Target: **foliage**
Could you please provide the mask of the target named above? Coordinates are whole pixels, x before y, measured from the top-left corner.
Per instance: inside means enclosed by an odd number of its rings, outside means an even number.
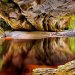
[[[12,29],[9,24],[7,24],[4,20],[0,18],[0,27],[2,27],[4,31],[7,30],[12,30]]]
[[[10,0],[2,0],[2,2],[8,2]]]
[[[69,28],[73,30],[75,29],[75,16],[74,14],[71,18]]]

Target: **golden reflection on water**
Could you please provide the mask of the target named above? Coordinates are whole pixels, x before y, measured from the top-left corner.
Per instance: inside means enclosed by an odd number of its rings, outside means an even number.
[[[5,40],[2,45],[2,48],[3,50],[1,54],[3,56],[4,54],[4,61],[5,59],[4,63],[8,62],[9,59],[11,59],[11,61],[13,64],[18,66],[19,65],[20,67],[21,63],[17,63],[22,60],[24,62],[26,63],[24,64],[39,64],[50,65],[54,65],[63,64],[68,61],[74,59],[74,52],[70,49],[72,49],[71,47],[72,43],[70,42],[70,38],[63,37],[65,38],[48,38],[44,39],[30,40]]]
[[[65,37],[58,37],[56,38],[48,38],[44,39],[28,40],[22,40],[24,39],[20,40],[15,39],[17,40],[0,40],[0,49],[2,49],[1,53],[0,54],[0,58],[2,59],[3,63],[3,67],[9,68],[9,67],[13,66],[13,67],[21,69],[22,67],[26,67],[27,64],[41,65],[54,66],[63,64],[74,59],[75,59],[75,55],[73,54],[75,54],[73,50],[71,50],[75,48],[71,45],[74,45],[74,40],[75,38],[73,37],[67,37],[69,38]]]

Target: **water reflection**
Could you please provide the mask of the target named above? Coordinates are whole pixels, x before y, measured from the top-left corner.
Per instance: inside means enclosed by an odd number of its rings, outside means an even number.
[[[4,64],[9,63],[14,65],[15,66],[20,68],[22,65],[31,64],[47,65],[57,65],[66,63],[66,62],[71,60],[75,58],[73,50],[75,48],[71,47],[75,44],[73,43],[74,39],[75,39],[74,37],[70,38],[72,37],[65,38],[67,37],[60,37],[62,38],[58,37],[60,38],[48,38],[44,39],[30,40],[5,40],[3,43],[3,50],[1,54],[1,55],[5,57],[3,57]],[[72,40],[73,38],[73,41]]]

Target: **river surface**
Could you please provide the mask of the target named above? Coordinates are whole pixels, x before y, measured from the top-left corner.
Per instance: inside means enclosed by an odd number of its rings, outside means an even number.
[[[9,68],[10,66],[14,66],[13,67],[21,69],[23,67],[27,67],[25,66],[29,64],[38,65],[44,65],[51,66],[55,66],[59,65],[64,64],[67,62],[72,60],[75,59],[75,45],[74,47],[75,43],[75,37],[53,37],[53,38],[37,39],[33,40],[35,39],[31,40],[22,40],[24,39],[20,40],[22,39],[18,40],[17,39],[15,40],[0,40],[0,57],[2,60],[4,64],[3,66],[5,69],[5,67]]]

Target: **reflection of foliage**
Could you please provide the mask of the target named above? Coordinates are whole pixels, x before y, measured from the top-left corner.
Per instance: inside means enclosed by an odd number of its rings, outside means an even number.
[[[0,55],[2,51],[2,46],[3,40],[1,38],[0,43]]]
[[[70,41],[71,49],[74,53],[75,51],[75,37],[70,37]]]
[[[2,52],[2,40],[0,40],[0,55],[1,55]],[[3,62],[2,63],[1,56],[0,57],[0,70],[1,70]]]
[[[2,47],[0,45],[0,54],[2,51]]]
[[[0,58],[0,69],[1,71],[2,67],[3,62]]]
[[[7,2],[8,2],[8,0],[2,0],[0,1]]]
[[[1,27],[5,30],[11,30],[11,28],[4,20],[0,18],[0,27]]]

